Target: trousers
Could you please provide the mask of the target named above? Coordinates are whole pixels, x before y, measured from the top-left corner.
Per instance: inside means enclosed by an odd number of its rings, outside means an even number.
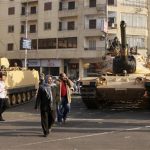
[[[4,98],[0,98],[0,117],[4,111],[9,107],[8,100],[9,99]]]
[[[44,134],[48,134],[49,132],[49,128],[50,130],[55,121],[55,117],[56,115],[55,110],[51,110],[50,108],[47,110],[41,110],[41,123],[43,131]]]
[[[58,122],[62,122],[63,119],[65,121],[69,112],[70,112],[70,103],[68,103],[68,100],[66,96],[65,97],[61,97],[61,101],[60,104],[57,105],[57,120]]]

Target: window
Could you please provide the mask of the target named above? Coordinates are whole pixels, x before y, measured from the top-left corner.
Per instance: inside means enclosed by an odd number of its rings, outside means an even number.
[[[147,39],[143,36],[128,36],[127,38],[127,42],[130,48],[131,47],[143,48],[147,48],[145,46],[145,39]]]
[[[77,48],[77,38],[75,37],[71,37],[67,39],[67,47],[70,48]]]
[[[30,12],[32,14],[36,14],[36,6],[34,6],[29,9],[31,9]]]
[[[8,7],[8,15],[12,15],[15,14],[15,8],[14,7],[10,7],[9,9]]]
[[[62,2],[59,2],[59,10],[62,10]]]
[[[32,39],[31,44],[31,49],[35,49],[33,50],[37,49],[37,39]]]
[[[74,30],[75,28],[75,22],[73,21],[69,22],[68,23],[68,30]]]
[[[62,29],[62,22],[59,22],[59,31],[63,30]]]
[[[52,49],[56,48],[56,38],[50,38],[46,39],[39,39],[38,41],[38,45],[39,47],[37,48],[42,49]]]
[[[9,25],[8,28],[8,33],[13,33],[14,31],[14,26],[13,25]]]
[[[8,51],[13,51],[14,49],[14,44],[12,43],[8,43],[7,48]]]
[[[21,32],[22,34],[25,33],[25,25],[21,25]]]
[[[26,10],[25,7],[22,7],[21,10],[21,15],[25,15],[26,14]]]
[[[51,22],[45,22],[44,25],[44,30],[50,30],[51,28]]]
[[[96,40],[89,40],[89,50],[96,50]]]
[[[108,26],[111,27],[112,27],[112,24],[115,23],[115,18],[113,17],[109,17],[108,20]]]
[[[96,0],[89,0],[89,7],[96,7]]]
[[[121,4],[124,5],[134,6],[139,7],[148,7],[147,2],[149,1],[147,0],[130,0],[132,1],[126,0],[122,0]]]
[[[114,0],[108,0],[108,5],[114,5]]]
[[[75,9],[75,1],[71,2],[68,2],[68,9]]]
[[[122,13],[121,15],[121,19],[124,20],[129,27],[146,28],[147,28],[147,16],[146,15],[136,14]]]
[[[30,33],[36,33],[36,25],[30,25]]]
[[[77,37],[70,37],[68,38],[58,38],[58,48],[77,48]]]
[[[44,9],[45,11],[53,9],[52,8],[52,3],[51,2],[48,2],[44,3]]]
[[[89,29],[96,29],[96,19],[91,19],[93,20],[89,20]]]

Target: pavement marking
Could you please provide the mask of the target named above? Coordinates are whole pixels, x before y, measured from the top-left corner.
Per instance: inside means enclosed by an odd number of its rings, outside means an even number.
[[[68,121],[82,121],[93,122],[97,121],[96,122],[104,120],[105,119],[91,119],[81,118],[83,119],[75,118],[67,118]],[[7,120],[3,122],[0,122],[0,124],[8,123],[21,121],[25,121],[26,122],[25,118],[28,117],[28,115],[26,116],[24,116],[20,119],[15,119]],[[33,116],[34,117],[30,118],[32,117],[28,118],[28,120],[32,120],[36,119],[34,116],[35,115],[29,115],[29,116]],[[40,115],[36,115],[36,116],[40,117]],[[40,123],[40,120],[39,121]]]
[[[14,146],[12,147],[16,147],[17,149],[17,147],[28,146],[39,144],[51,142],[55,142],[59,141],[70,140],[84,138],[90,137],[94,136],[103,135],[114,133],[114,131],[110,131],[112,132],[107,132],[99,133],[91,134],[79,136],[71,137],[62,138],[53,140],[47,140],[36,142],[24,144]]]
[[[125,130],[130,131],[138,130],[146,127],[144,126],[142,127],[138,127],[129,129],[125,129]]]
[[[67,120],[72,121],[86,121],[90,122],[97,121],[101,121],[105,119],[94,119],[82,118],[67,118]]]
[[[123,129],[112,131],[100,133],[97,133],[84,135],[72,137],[61,138],[52,140],[47,140],[36,142],[23,144],[14,146],[12,147],[16,147],[17,149],[17,147],[28,146],[40,144],[44,143],[53,142],[61,141],[68,140],[72,140],[76,139],[85,138],[97,136],[102,135],[112,134],[118,132],[127,131],[131,131],[138,130],[144,128],[150,127],[150,126],[142,126],[144,127],[131,128],[127,129]],[[60,129],[62,129],[61,126]]]

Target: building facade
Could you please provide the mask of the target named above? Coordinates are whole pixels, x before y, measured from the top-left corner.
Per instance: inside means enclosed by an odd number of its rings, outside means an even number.
[[[147,0],[19,0],[6,0],[0,2],[0,57],[8,57],[13,62],[19,59],[24,67],[27,58],[27,65],[29,68],[33,68],[45,73],[49,73],[56,76],[61,72],[65,72],[72,78],[87,76],[92,69],[88,69],[90,64],[94,70],[96,67],[96,63],[106,54],[109,40],[111,40],[117,36],[120,40],[120,21],[123,20],[127,23],[127,42],[129,47],[137,48],[140,53],[147,54],[148,44],[148,7]],[[22,49],[21,37],[31,40],[31,49]]]

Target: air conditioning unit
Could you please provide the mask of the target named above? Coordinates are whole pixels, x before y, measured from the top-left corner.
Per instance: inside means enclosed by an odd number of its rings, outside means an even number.
[[[112,29],[116,29],[117,28],[117,24],[116,23],[112,23],[111,27]]]

